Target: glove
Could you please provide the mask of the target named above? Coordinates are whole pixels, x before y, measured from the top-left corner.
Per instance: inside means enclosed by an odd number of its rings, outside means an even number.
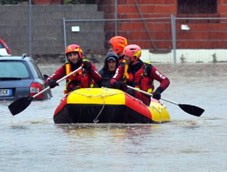
[[[161,87],[158,87],[155,92],[154,92],[152,97],[155,99],[160,100],[161,98],[161,93],[165,90]]]
[[[123,81],[116,81],[113,86],[115,87],[113,88],[124,90],[126,90],[127,86],[126,85]]]
[[[127,89],[126,92],[127,93],[132,96],[135,97],[135,91],[131,89]]]
[[[50,80],[49,79],[48,84],[50,87],[51,88],[53,88],[59,85],[56,81],[57,80]]]
[[[83,64],[83,68],[86,69],[87,72],[90,73],[92,72],[92,69],[91,62],[87,61],[84,61]]]

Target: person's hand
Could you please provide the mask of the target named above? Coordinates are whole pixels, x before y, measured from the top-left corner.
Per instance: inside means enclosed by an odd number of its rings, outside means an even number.
[[[153,97],[155,99],[160,100],[161,98],[161,93],[162,93],[164,89],[162,87],[158,87],[153,94],[152,98]]]
[[[121,89],[121,90],[125,90],[127,88],[126,83],[125,83],[122,81],[116,81],[114,84],[114,88]]]
[[[90,73],[92,72],[92,69],[91,62],[87,61],[84,61],[83,64],[83,68],[86,69],[87,72]]]
[[[50,80],[49,79],[48,84],[50,87],[51,88],[53,88],[59,85],[56,81],[57,80]]]

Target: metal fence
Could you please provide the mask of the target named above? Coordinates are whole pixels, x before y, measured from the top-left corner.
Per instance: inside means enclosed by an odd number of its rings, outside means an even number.
[[[200,63],[205,62],[210,63],[223,62],[227,62],[227,18],[213,17],[212,18],[206,17],[207,18],[201,17],[188,18],[178,17],[173,18],[174,29],[175,29],[173,37],[174,37],[173,44],[173,50],[176,51],[175,55],[175,59],[178,59],[178,61],[183,63],[188,62],[195,62]]]
[[[130,43],[136,43],[142,47],[143,49],[142,59],[146,61],[165,63],[206,63],[227,62],[227,18],[183,18],[172,15],[168,17],[150,18],[126,18],[116,19],[118,18],[110,19],[69,19],[63,18],[64,42],[64,46],[70,43],[73,43],[76,34],[86,34],[86,32],[94,32],[94,34],[100,34],[100,39],[96,49],[107,49],[108,39],[115,35],[121,35],[127,37]],[[86,41],[82,42],[83,47],[86,47],[85,50],[89,49],[89,45],[83,45],[84,44],[95,43],[95,41],[85,36]],[[93,28],[99,28],[98,31],[91,28],[83,30],[85,26],[91,27],[91,22]]]
[[[143,50],[142,59],[152,62],[169,63],[206,63],[227,62],[227,18],[217,17],[193,17],[195,18],[187,17],[177,17],[173,15],[165,17],[158,17],[146,18],[144,13],[143,15],[138,7],[139,18],[130,18],[125,15],[125,18],[118,18],[118,1],[114,0],[113,19],[94,18],[86,19],[82,19],[63,18],[63,31],[61,25],[57,25],[60,27],[60,32],[63,32],[64,41],[64,46],[61,41],[58,49],[64,50],[67,44],[73,43],[77,43],[81,45],[86,53],[104,53],[107,51],[109,38],[115,35],[122,35],[129,39],[129,43],[135,43],[141,46]],[[32,29],[35,25],[34,18],[37,19],[39,17],[34,15],[34,7],[32,4],[32,0],[28,0],[28,31],[25,33],[28,34],[28,54],[32,56],[32,48],[35,49],[35,43],[34,39],[36,30]],[[80,3],[90,3],[92,1],[81,0]],[[6,22],[3,27],[9,27]],[[62,39],[62,34],[58,36]],[[95,4],[95,0],[91,3]],[[59,20],[61,22],[62,15]]]

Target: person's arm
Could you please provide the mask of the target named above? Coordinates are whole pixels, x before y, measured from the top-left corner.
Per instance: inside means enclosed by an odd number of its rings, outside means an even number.
[[[113,77],[111,78],[110,83],[111,87],[123,90],[126,90],[127,89],[126,85],[122,80],[123,72],[124,70],[122,66],[120,64],[116,70],[116,71]]]
[[[153,94],[153,98],[158,99],[158,101],[161,97],[161,93],[169,86],[170,82],[168,78],[168,77],[165,76],[165,75],[158,71],[156,67],[154,65],[151,70],[150,77],[160,82],[160,84],[154,92]]]
[[[98,73],[94,64],[88,60],[87,59],[83,59],[83,68],[85,69],[86,73],[92,77],[96,83],[100,81],[102,78],[102,76]]]
[[[53,88],[58,85],[56,82],[58,80],[65,76],[65,74],[64,65],[62,65],[55,73],[46,79],[45,83],[51,87],[52,88]]]
[[[102,87],[103,85],[102,81],[103,83],[103,69],[99,70],[98,72],[102,77],[102,79],[97,82],[98,87]]]
[[[165,76],[165,75],[158,71],[156,67],[154,66],[153,65],[150,76],[154,78],[156,80],[160,82],[160,86],[158,86],[164,89],[164,90],[169,86],[170,82],[168,78],[168,77]]]
[[[101,81],[102,77],[98,72],[96,69],[95,65],[92,63],[91,64],[92,71],[91,69],[92,78],[96,81],[94,82],[98,82]]]

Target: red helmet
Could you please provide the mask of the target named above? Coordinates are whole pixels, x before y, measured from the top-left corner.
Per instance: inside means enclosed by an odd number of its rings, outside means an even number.
[[[113,47],[113,51],[118,54],[122,52],[123,52],[124,48],[128,45],[127,40],[125,37],[119,36],[116,36],[112,37],[109,41],[109,42],[112,46]]]
[[[135,61],[137,61],[141,56],[141,47],[137,46],[139,45],[133,44],[129,44],[131,45],[127,45],[124,49],[123,55],[130,57],[132,62]]]
[[[83,57],[83,52],[79,45],[75,44],[70,44],[72,45],[68,45],[65,51],[65,53],[66,57],[68,53],[77,52],[78,53],[80,58],[82,59]]]

